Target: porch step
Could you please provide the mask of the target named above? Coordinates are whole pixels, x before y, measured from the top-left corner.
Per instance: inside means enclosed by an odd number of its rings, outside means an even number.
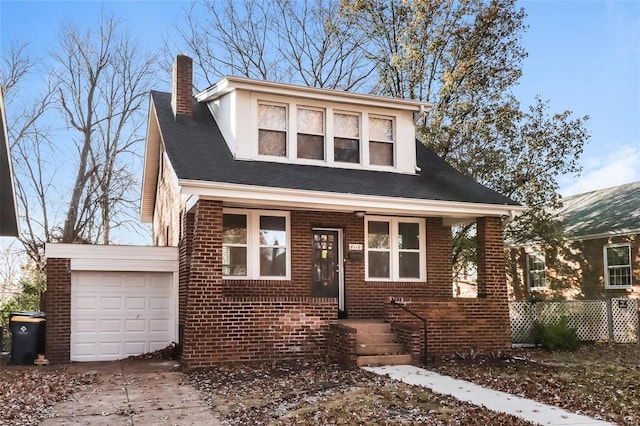
[[[388,333],[358,333],[356,336],[358,344],[387,343],[397,343],[397,337],[395,333],[390,332]]]
[[[358,343],[356,350],[356,353],[360,355],[381,355],[398,354],[402,354],[404,349],[402,344],[398,343],[370,343],[364,344]]]
[[[411,355],[406,353],[404,346],[398,342],[397,336],[391,329],[391,325],[382,321],[372,320],[355,320],[351,321],[347,320],[346,325],[357,330],[356,336],[356,345],[357,366],[378,365],[396,365],[411,364],[412,359]]]
[[[369,366],[392,365],[410,365],[412,361],[412,358],[410,354],[398,354],[394,355],[373,355],[357,356],[357,366]]]

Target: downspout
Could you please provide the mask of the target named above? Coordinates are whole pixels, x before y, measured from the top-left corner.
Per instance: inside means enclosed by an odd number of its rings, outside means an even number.
[[[509,214],[502,222],[502,225],[505,226],[514,221],[516,216],[516,214],[515,210],[511,210],[510,209]]]

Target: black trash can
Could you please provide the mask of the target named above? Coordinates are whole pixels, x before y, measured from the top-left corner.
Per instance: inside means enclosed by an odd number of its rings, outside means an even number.
[[[13,312],[9,314],[9,327],[12,336],[11,341],[11,354],[10,356],[11,364],[18,365],[32,365],[39,354],[45,354],[45,337],[46,315],[42,312]]]

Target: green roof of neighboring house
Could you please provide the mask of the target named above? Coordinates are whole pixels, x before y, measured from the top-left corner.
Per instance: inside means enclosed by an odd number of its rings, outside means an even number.
[[[557,212],[563,225],[567,238],[573,239],[582,237],[631,233],[640,231],[640,181],[618,186],[571,196],[563,199],[564,206]]]

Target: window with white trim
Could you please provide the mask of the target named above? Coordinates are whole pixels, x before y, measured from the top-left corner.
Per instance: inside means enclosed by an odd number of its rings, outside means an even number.
[[[272,102],[267,99],[257,99],[258,141],[258,156],[264,156],[288,158],[294,160],[322,162],[330,164],[336,164],[342,167],[367,166],[390,168],[396,167],[396,116],[389,116],[370,113],[366,109],[350,111],[315,105],[297,104],[293,102]]]
[[[334,113],[334,160],[337,162],[356,163],[360,163],[360,116],[356,114],[342,113]]]
[[[286,157],[287,153],[287,107],[283,105],[263,104],[261,102],[258,106],[258,151],[260,155],[264,155],[282,157]]]
[[[365,223],[366,256],[365,260],[366,278],[372,281],[424,281],[426,276],[425,237],[425,227],[423,219],[410,218],[367,217]]]
[[[324,111],[320,109],[303,108],[301,107],[297,109],[297,157],[307,159],[324,160],[325,156],[325,140],[324,133],[325,129],[324,122]]]
[[[394,166],[394,141],[393,120],[389,118],[377,117],[369,117],[369,161],[371,165]]]
[[[527,283],[530,290],[539,290],[546,289],[546,262],[545,253],[541,251],[537,251],[535,252],[527,253],[526,261],[527,263]]]
[[[630,288],[632,284],[631,249],[630,244],[614,244],[604,246],[604,264],[605,288]]]
[[[289,229],[289,216],[287,212],[259,211],[225,210],[223,216],[222,274],[226,278],[271,279],[286,279],[290,276]]]

